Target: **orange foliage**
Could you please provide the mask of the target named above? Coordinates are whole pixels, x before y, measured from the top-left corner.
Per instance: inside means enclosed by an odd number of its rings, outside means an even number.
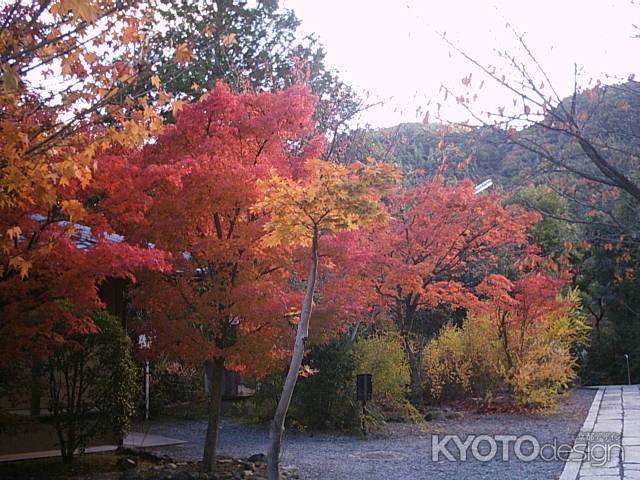
[[[159,124],[159,118],[142,97],[134,100],[126,94],[138,77],[136,51],[143,39],[142,29],[146,16],[131,1],[60,0],[52,2],[24,1],[6,3],[0,10],[0,134],[0,359],[11,362],[17,354],[42,355],[71,333],[92,331],[95,327],[89,316],[90,310],[103,306],[97,294],[97,285],[108,276],[132,278],[140,268],[164,269],[162,252],[107,239],[104,234],[116,229],[87,196],[97,156],[113,149],[139,145]],[[117,62],[95,53],[107,47],[118,58]],[[75,243],[81,237],[94,245],[80,250]]]
[[[136,301],[147,308],[150,320],[140,327],[151,337],[153,352],[199,362],[219,358],[224,359],[226,366],[243,373],[263,374],[289,351],[277,339],[288,338],[292,330],[286,314],[299,296],[290,286],[291,265],[283,248],[264,244],[266,215],[250,208],[258,201],[257,181],[276,175],[295,178],[306,158],[317,155],[323,144],[321,137],[308,142],[300,153],[291,146],[313,132],[312,114],[315,100],[305,87],[295,86],[279,93],[235,94],[221,83],[195,103],[184,105],[177,114],[175,125],[168,126],[155,142],[140,150],[101,158],[94,186],[104,198],[102,203],[128,238],[153,243],[156,248],[170,252],[173,272],[169,274],[148,274],[136,294]]]
[[[539,219],[537,214],[524,211],[514,206],[504,207],[498,193],[474,195],[474,185],[468,180],[453,186],[448,186],[438,179],[409,190],[400,192],[392,198],[390,207],[392,219],[389,225],[371,231],[363,247],[372,252],[370,261],[364,265],[378,295],[400,318],[401,329],[409,326],[403,322],[410,321],[409,316],[418,309],[429,309],[441,306],[456,307],[473,307],[478,301],[474,285],[494,268],[500,253],[514,248],[521,249],[527,246],[527,229]]]

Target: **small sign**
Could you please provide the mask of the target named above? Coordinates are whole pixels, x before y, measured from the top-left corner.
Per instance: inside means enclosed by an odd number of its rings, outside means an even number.
[[[368,401],[372,400],[372,389],[373,391],[372,382],[372,374],[366,373],[364,374],[359,374],[356,376],[357,400],[362,401]]]
[[[144,334],[140,334],[138,337],[138,346],[139,348],[144,350],[152,348],[151,347],[151,340],[148,336]]]
[[[493,186],[493,180],[489,178],[476,186],[474,190],[474,194],[478,194],[490,187]]]

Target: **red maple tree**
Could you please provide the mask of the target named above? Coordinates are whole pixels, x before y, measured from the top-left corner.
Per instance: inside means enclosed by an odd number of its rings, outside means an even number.
[[[269,247],[261,243],[267,217],[250,209],[258,200],[257,182],[276,174],[291,178],[299,175],[304,161],[319,154],[325,140],[320,137],[307,138],[315,131],[312,116],[315,100],[306,87],[296,86],[277,93],[255,93],[235,94],[225,85],[220,83],[197,102],[185,106],[177,113],[175,125],[167,126],[163,134],[142,150],[104,158],[96,179],[102,195],[101,205],[120,221],[120,229],[127,238],[153,243],[154,247],[171,253],[172,272],[158,275],[148,274],[136,294],[136,301],[147,309],[148,321],[140,327],[151,339],[152,351],[206,365],[212,383],[209,421],[204,454],[204,468],[211,471],[214,466],[224,368],[247,374],[263,374],[288,353],[288,344],[278,342],[293,335],[287,312],[301,294],[290,286],[292,268],[283,247]]]
[[[411,370],[411,398],[418,405],[422,399],[422,357],[427,336],[423,332],[426,312],[442,309],[451,310],[471,307],[479,301],[475,287],[487,274],[497,271],[501,256],[510,251],[528,249],[527,230],[539,218],[537,214],[527,212],[515,206],[504,206],[502,196],[497,193],[475,195],[473,182],[465,181],[449,186],[439,178],[413,188],[400,191],[389,200],[391,219],[390,224],[370,230],[358,247],[369,254],[369,261],[354,264],[370,282],[370,288],[378,294],[382,307],[387,310],[402,335]]]

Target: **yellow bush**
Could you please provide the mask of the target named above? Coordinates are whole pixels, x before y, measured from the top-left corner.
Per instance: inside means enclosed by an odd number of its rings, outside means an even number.
[[[545,321],[531,324],[524,333],[520,335],[520,343],[511,355],[515,357],[514,365],[509,380],[515,400],[519,405],[552,406],[554,395],[561,389],[567,386],[573,377],[577,366],[575,357],[572,353],[572,346],[587,343],[590,328],[580,308],[580,298],[577,290],[572,290],[565,297],[564,307],[551,313]]]
[[[491,326],[484,318],[469,316],[461,328],[449,325],[443,328],[436,339],[427,346],[425,353],[424,372],[425,388],[432,400],[436,401],[474,396],[484,396],[495,391],[501,383],[503,367],[499,354],[499,346],[495,335],[491,330]]]
[[[493,396],[499,393],[508,394],[520,406],[548,407],[552,405],[554,396],[572,380],[577,363],[571,349],[577,344],[583,344],[587,342],[589,328],[580,308],[578,291],[570,291],[555,310],[551,310],[547,316],[530,321],[522,318],[514,319],[499,311],[468,316],[461,328],[446,326],[427,347],[425,353],[425,386],[433,400],[461,398],[468,396]]]
[[[359,340],[355,346],[355,353],[357,365],[357,373],[371,373],[373,377],[373,405],[381,410],[384,416],[388,419],[411,421],[415,421],[422,418],[406,399],[410,380],[410,371],[402,345],[401,337],[397,332],[391,331],[384,333],[377,333],[373,335]]]

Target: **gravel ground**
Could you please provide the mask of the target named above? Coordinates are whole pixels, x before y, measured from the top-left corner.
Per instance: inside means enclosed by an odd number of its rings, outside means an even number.
[[[595,390],[577,390],[563,397],[557,413],[546,416],[499,414],[482,415],[468,414],[462,419],[430,422],[426,431],[411,425],[390,424],[383,435],[365,439],[339,434],[287,432],[285,436],[283,463],[297,465],[306,480],[324,479],[372,480],[413,479],[446,480],[486,479],[491,480],[550,480],[559,478],[563,465],[561,461],[541,461],[525,462],[518,460],[503,461],[501,443],[495,460],[484,462],[476,460],[450,461],[441,456],[439,461],[432,461],[431,455],[432,435],[460,435],[462,441],[469,435],[534,435],[541,444],[555,441],[571,444],[582,423],[591,404]],[[195,460],[201,458],[206,420],[161,420],[148,422],[143,427],[151,433],[186,440],[186,444],[157,450],[178,459]],[[225,419],[220,431],[220,454],[245,457],[258,452],[266,452],[268,437],[267,429],[244,425],[233,420]],[[460,457],[452,440],[448,448],[455,457]],[[480,442],[481,454],[488,445]]]

